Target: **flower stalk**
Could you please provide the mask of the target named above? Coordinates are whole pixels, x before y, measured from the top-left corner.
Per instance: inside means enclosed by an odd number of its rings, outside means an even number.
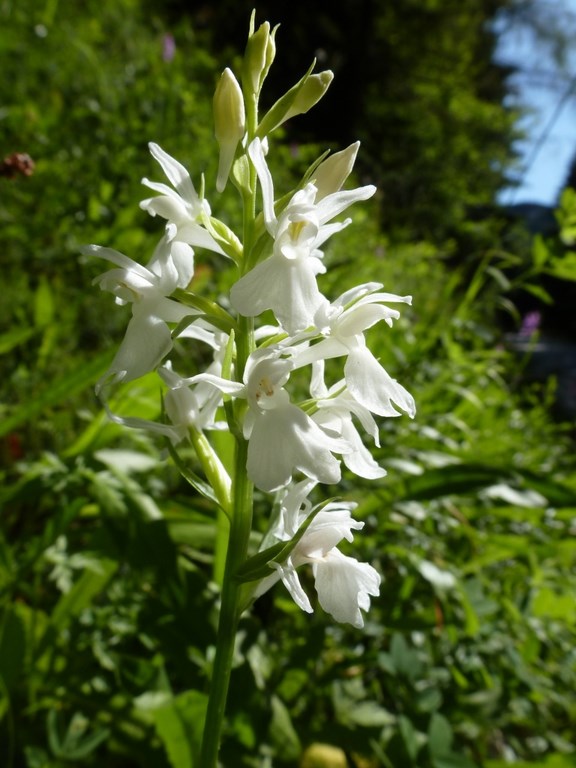
[[[247,559],[249,537],[252,528],[253,486],[249,480],[245,470],[246,464],[247,442],[238,438],[236,445],[235,468],[235,480],[233,490],[233,505],[221,600],[216,650],[213,666],[211,684],[200,756],[200,767],[205,768],[216,768],[217,759],[234,654],[235,643],[240,615],[241,586],[236,577],[239,568]]]

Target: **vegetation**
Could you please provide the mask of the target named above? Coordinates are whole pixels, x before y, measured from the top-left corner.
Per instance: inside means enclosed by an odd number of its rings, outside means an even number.
[[[413,294],[414,305],[384,338],[373,334],[372,349],[416,397],[417,418],[383,426],[377,457],[389,473],[369,486],[347,478],[337,492],[358,502],[365,528],[360,555],[385,577],[362,631],[336,624],[317,607],[312,617],[301,612],[280,588],[262,597],[242,620],[221,758],[224,767],[329,766],[443,768],[573,768],[576,764],[576,607],[576,484],[573,433],[550,416],[555,381],[538,388],[522,384],[522,361],[506,350],[497,320],[505,309],[517,323],[513,302],[519,291],[538,293],[543,273],[573,280],[574,198],[567,194],[560,216],[564,244],[511,238],[500,217],[479,218],[478,206],[490,209],[508,163],[512,118],[502,106],[503,76],[490,65],[491,39],[475,36],[502,4],[488,1],[473,5],[411,0],[405,3],[364,3],[366,14],[351,14],[352,3],[320,4],[314,21],[292,18],[280,3],[258,9],[258,17],[283,22],[278,37],[293,55],[283,76],[291,83],[322,45],[351,102],[343,103],[336,89],[331,114],[320,111],[313,135],[297,134],[298,119],[285,128],[285,161],[275,177],[289,183],[314,155],[309,145],[336,148],[362,137],[369,160],[362,173],[380,183],[380,198],[360,211],[327,254],[338,293],[363,280],[380,280],[390,292]],[[210,506],[183,480],[158,439],[110,422],[92,390],[120,341],[126,322],[91,282],[102,267],[78,256],[81,243],[104,242],[136,258],[157,239],[139,206],[141,177],[153,174],[146,143],[153,139],[214,185],[217,153],[213,150],[211,98],[234,28],[244,36],[250,9],[240,4],[204,5],[186,18],[174,1],[163,8],[137,1],[67,3],[0,0],[1,156],[27,152],[36,164],[33,175],[0,176],[0,231],[4,294],[0,307],[0,750],[5,768],[56,768],[103,765],[112,768],[192,768],[213,661],[218,594],[214,548],[218,523]],[[111,407],[147,418],[160,414],[160,397],[153,380],[145,378],[123,388]],[[210,264],[199,278],[216,287],[226,278]],[[337,57],[358,67],[338,72]],[[216,212],[235,224],[235,209]]]

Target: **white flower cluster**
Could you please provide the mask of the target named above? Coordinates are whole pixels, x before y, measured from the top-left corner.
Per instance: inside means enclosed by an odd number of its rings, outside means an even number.
[[[197,194],[187,169],[154,143],[149,148],[171,185],[142,180],[156,195],[141,202],[142,209],[165,220],[165,231],[146,267],[110,248],[91,245],[84,251],[116,265],[96,280],[102,289],[112,292],[119,304],[131,303],[132,315],[122,343],[110,367],[98,385],[98,391],[111,384],[130,381],[156,369],[166,386],[164,404],[169,424],[153,424],[137,418],[112,417],[125,425],[153,429],[169,437],[175,445],[187,437],[227,428],[247,440],[247,475],[260,491],[277,493],[281,510],[262,546],[298,539],[284,562],[270,561],[271,574],[259,581],[255,597],[280,578],[302,610],[313,610],[295,574],[297,566],[311,562],[320,605],[339,620],[363,626],[361,611],[369,608],[369,595],[377,595],[380,578],[374,569],[340,553],[336,546],[364,525],[351,517],[352,504],[332,503],[318,510],[307,499],[316,483],[335,484],[341,479],[341,462],[359,477],[374,479],[386,475],[365,446],[359,427],[378,446],[378,429],[374,416],[415,415],[413,397],[387,373],[366,345],[365,332],[381,320],[390,325],[400,314],[388,304],[410,303],[410,297],[384,293],[379,283],[362,284],[331,301],[321,293],[317,277],[326,271],[321,248],[331,236],[346,227],[351,220],[333,221],[352,204],[372,197],[376,188],[370,185],[347,191],[341,189],[351,172],[358,148],[357,143],[321,162],[291,196],[275,201],[274,184],[266,159],[268,139],[243,135],[244,107],[232,108],[243,96],[231,72],[226,70],[220,88],[237,127],[228,141],[224,129],[217,133],[222,150],[217,189],[223,191],[229,176],[251,167],[254,188],[257,179],[261,191],[263,223],[249,254],[223,223],[212,217],[208,202]],[[195,296],[191,289],[196,249],[233,259],[240,267],[239,278],[219,303]],[[178,375],[169,358],[176,337],[193,339],[212,348],[214,358],[208,369],[188,378]],[[256,327],[241,375],[236,364],[241,318],[255,318]],[[307,397],[296,402],[291,394],[291,375],[309,366]],[[341,360],[341,378],[325,383],[325,360]],[[263,316],[275,318],[276,324],[264,323]],[[224,401],[236,403],[236,408],[224,408]],[[223,487],[230,487],[230,478],[223,478]]]

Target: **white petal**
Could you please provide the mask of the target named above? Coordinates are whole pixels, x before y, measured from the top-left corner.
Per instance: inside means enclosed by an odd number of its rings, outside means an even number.
[[[248,146],[248,153],[255,167],[260,182],[262,193],[264,218],[267,230],[274,238],[276,230],[277,222],[274,207],[274,193],[273,180],[270,171],[266,162],[262,145],[261,140],[257,138]]]
[[[344,336],[355,336],[362,333],[370,328],[383,319],[387,322],[400,317],[400,313],[381,304],[357,304],[343,313],[338,319],[336,323],[336,334]]]
[[[181,222],[186,220],[188,216],[188,211],[184,202],[178,197],[175,198],[167,196],[160,196],[142,200],[139,207],[146,211],[153,216],[158,216],[172,222]]]
[[[341,231],[352,223],[352,218],[348,218],[342,222],[337,222],[330,224],[325,224],[320,227],[317,238],[315,238],[314,247],[318,248],[322,245],[334,234]]]
[[[303,563],[324,558],[344,539],[351,542],[353,538],[352,530],[361,530],[364,526],[364,522],[354,520],[350,514],[355,505],[350,503],[340,502],[333,502],[317,514],[293,552],[294,562]]]
[[[177,272],[177,286],[181,288],[185,288],[189,285],[194,273],[194,250],[185,242],[175,241],[172,243],[171,256]]]
[[[313,265],[314,259],[289,260],[282,257],[271,256],[241,278],[232,288],[230,294],[231,303],[240,314],[251,317],[259,315],[267,309],[271,309],[282,326],[288,333],[293,334],[310,326],[313,322],[314,314],[324,299],[317,286]]]
[[[203,248],[212,251],[221,255],[225,255],[224,251],[208,231],[195,222],[186,222],[177,228],[176,238],[194,247]]]
[[[177,323],[185,318],[199,314],[197,310],[186,306],[174,300],[164,296],[152,296],[146,300],[146,304],[148,311],[166,322]]]
[[[262,412],[255,417],[249,442],[247,467],[248,475],[258,488],[265,491],[276,490],[289,482],[294,471],[299,470],[312,479],[329,484],[338,482],[341,476],[339,462],[332,454],[330,450],[340,450],[344,447],[342,442],[329,437],[302,411],[296,406],[289,403],[281,407]]]
[[[352,190],[340,191],[325,197],[318,203],[317,208],[318,215],[321,222],[323,224],[333,218],[354,203],[368,199],[376,193],[376,187],[372,185],[369,185]]]
[[[188,285],[193,275],[194,267],[194,252],[186,243],[175,241],[170,241],[165,234],[156,247],[153,255],[147,266],[158,278],[158,287],[165,296],[171,294],[177,287],[184,288]]]
[[[246,274],[232,286],[230,293],[230,300],[232,305],[240,314],[250,317],[256,316],[268,309],[275,303],[275,298],[278,291],[278,268],[276,259],[268,258]]]
[[[405,303],[411,306],[412,302],[412,296],[410,295],[400,296],[400,295],[383,292],[373,293],[370,295],[362,297],[358,302],[358,304],[363,304],[376,302],[393,303]]]
[[[359,300],[362,297],[374,292],[383,287],[382,283],[371,282],[358,285],[340,295],[334,302],[334,304],[343,307],[351,302]]]
[[[150,152],[160,165],[165,172],[166,176],[173,185],[179,194],[190,204],[198,204],[198,197],[194,188],[189,174],[186,168],[162,149],[159,145],[151,142],[149,145]]]
[[[203,373],[182,380],[188,384],[200,382],[205,382],[211,385],[222,393],[235,395],[236,396],[244,396],[245,389],[244,385],[221,377],[210,373]]]
[[[275,538],[279,540],[288,540],[294,536],[312,509],[311,502],[306,498],[317,483],[314,480],[306,479],[297,483],[292,483],[287,487],[282,499],[280,507],[280,511],[276,525],[272,529]]]
[[[104,273],[93,280],[93,284],[99,285],[101,289],[112,293],[120,299],[123,303],[135,301],[147,294],[152,295],[158,292],[157,279],[154,275],[150,273],[145,277],[135,271],[120,269],[113,269]]]
[[[354,474],[367,479],[377,479],[383,477],[387,474],[385,469],[380,467],[364,444],[351,419],[343,424],[342,435],[349,443],[352,446],[353,450],[342,455],[345,464]]]
[[[144,280],[153,280],[150,270],[118,251],[111,248],[94,245],[90,245],[81,248],[81,252],[85,254],[102,258],[115,264],[123,269],[128,273],[134,273],[138,275]]]
[[[345,556],[337,550],[333,550],[325,560],[314,564],[315,585],[321,607],[338,621],[349,623],[356,627],[361,628],[364,622],[360,609],[368,610],[370,603],[369,595],[375,596],[379,595],[380,577],[376,570],[368,564],[359,562],[353,558]]]
[[[166,323],[157,317],[149,315],[145,312],[135,312],[128,325],[124,339],[119,348],[109,369],[99,382],[96,389],[97,393],[110,378],[113,382],[134,380],[156,368],[172,347],[172,340],[170,330]]]
[[[414,400],[404,387],[391,378],[366,347],[355,347],[350,353],[345,365],[344,371],[348,390],[358,402],[372,412],[382,416],[395,416],[400,415],[391,403],[393,403],[413,417],[415,413],[415,405]]]
[[[294,358],[294,367],[299,368],[317,362],[328,359],[342,356],[348,354],[349,348],[338,339],[333,337],[328,337],[318,342],[298,351]],[[314,398],[321,395],[313,393]]]
[[[106,401],[104,405],[108,416],[113,422],[129,428],[138,429],[143,429],[147,431],[156,433],[169,438],[175,444],[181,441],[185,435],[181,430],[173,426],[136,417],[123,417],[111,412]]]
[[[318,190],[317,199],[318,201],[330,194],[339,191],[351,172],[361,143],[358,141],[343,150],[331,155],[319,165],[314,174],[314,183]]]
[[[312,613],[313,610],[308,597],[302,588],[297,574],[294,568],[288,564],[285,566],[275,566],[280,572],[282,581],[288,590],[291,596],[299,607],[306,612]]]

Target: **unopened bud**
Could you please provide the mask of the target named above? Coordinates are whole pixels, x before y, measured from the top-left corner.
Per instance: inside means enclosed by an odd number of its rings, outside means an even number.
[[[257,136],[263,138],[291,117],[307,112],[324,94],[328,88],[333,78],[333,74],[330,70],[314,75],[310,74],[315,63],[314,61],[307,73],[271,107],[258,126]]]
[[[312,176],[315,185],[318,191],[315,200],[317,202],[328,195],[339,191],[350,174],[353,168],[360,144],[358,141],[345,149],[330,156],[319,165]]]
[[[244,135],[246,123],[244,101],[241,89],[234,75],[230,69],[226,68],[222,74],[215,91],[213,106],[214,112],[215,135],[220,147],[219,167],[216,188],[221,193],[225,187],[234,158],[238,143]]]
[[[288,110],[284,118],[285,121],[297,115],[306,113],[320,100],[327,90],[334,76],[332,71],[328,70],[318,74],[310,75],[298,91],[294,100],[291,106]]]
[[[269,22],[265,21],[256,32],[251,31],[245,51],[242,77],[244,88],[248,93],[258,95],[272,63],[275,57],[276,49],[275,40],[276,26],[271,32]],[[254,15],[251,21],[251,30],[253,30]]]

